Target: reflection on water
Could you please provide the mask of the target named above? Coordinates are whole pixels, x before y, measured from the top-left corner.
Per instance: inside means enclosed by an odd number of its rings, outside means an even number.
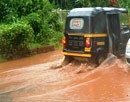
[[[0,72],[3,71],[17,68],[21,68],[21,67],[34,65],[48,62],[60,59],[64,56],[62,55],[61,54],[61,49],[58,49],[60,50],[50,52],[37,55],[30,57],[17,60],[7,62],[3,63],[0,63]]]
[[[125,63],[123,59],[111,58],[111,56],[102,64],[97,68],[95,68],[92,66],[88,66],[87,64],[81,63],[73,62],[61,68],[57,69],[53,69],[49,68],[53,65],[56,65],[62,62],[63,58],[64,57],[60,54],[60,50],[56,50],[58,51],[51,52],[44,54],[37,55],[29,58],[26,58],[14,61],[2,63],[0,65],[0,102],[41,102],[67,102],[121,102],[129,102],[130,100],[130,74],[128,66]]]

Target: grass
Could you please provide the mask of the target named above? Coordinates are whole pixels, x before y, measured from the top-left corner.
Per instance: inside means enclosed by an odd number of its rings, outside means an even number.
[[[38,43],[31,43],[30,45],[29,43],[29,47],[30,51],[32,49],[34,49],[42,46],[44,46]]]
[[[0,56],[0,63],[3,62],[8,61]]]

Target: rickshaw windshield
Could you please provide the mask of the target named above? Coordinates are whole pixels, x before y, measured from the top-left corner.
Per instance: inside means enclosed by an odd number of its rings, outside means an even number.
[[[68,33],[76,33],[80,34],[85,33],[90,33],[90,22],[89,17],[69,17],[68,19],[67,17],[66,26],[65,32]]]

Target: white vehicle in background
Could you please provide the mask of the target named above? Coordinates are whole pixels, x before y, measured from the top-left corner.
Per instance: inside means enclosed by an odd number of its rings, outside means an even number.
[[[126,46],[126,50],[125,54],[126,58],[126,62],[129,66],[130,64],[130,39],[129,39]]]

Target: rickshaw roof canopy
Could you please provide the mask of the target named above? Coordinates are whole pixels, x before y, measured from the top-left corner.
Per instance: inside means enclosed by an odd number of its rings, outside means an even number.
[[[71,16],[92,16],[102,12],[103,13],[111,13],[112,14],[119,13],[123,12],[121,13],[128,13],[128,10],[124,8],[120,8],[108,7],[91,7],[89,8],[75,8],[70,11],[68,15],[68,17]]]

